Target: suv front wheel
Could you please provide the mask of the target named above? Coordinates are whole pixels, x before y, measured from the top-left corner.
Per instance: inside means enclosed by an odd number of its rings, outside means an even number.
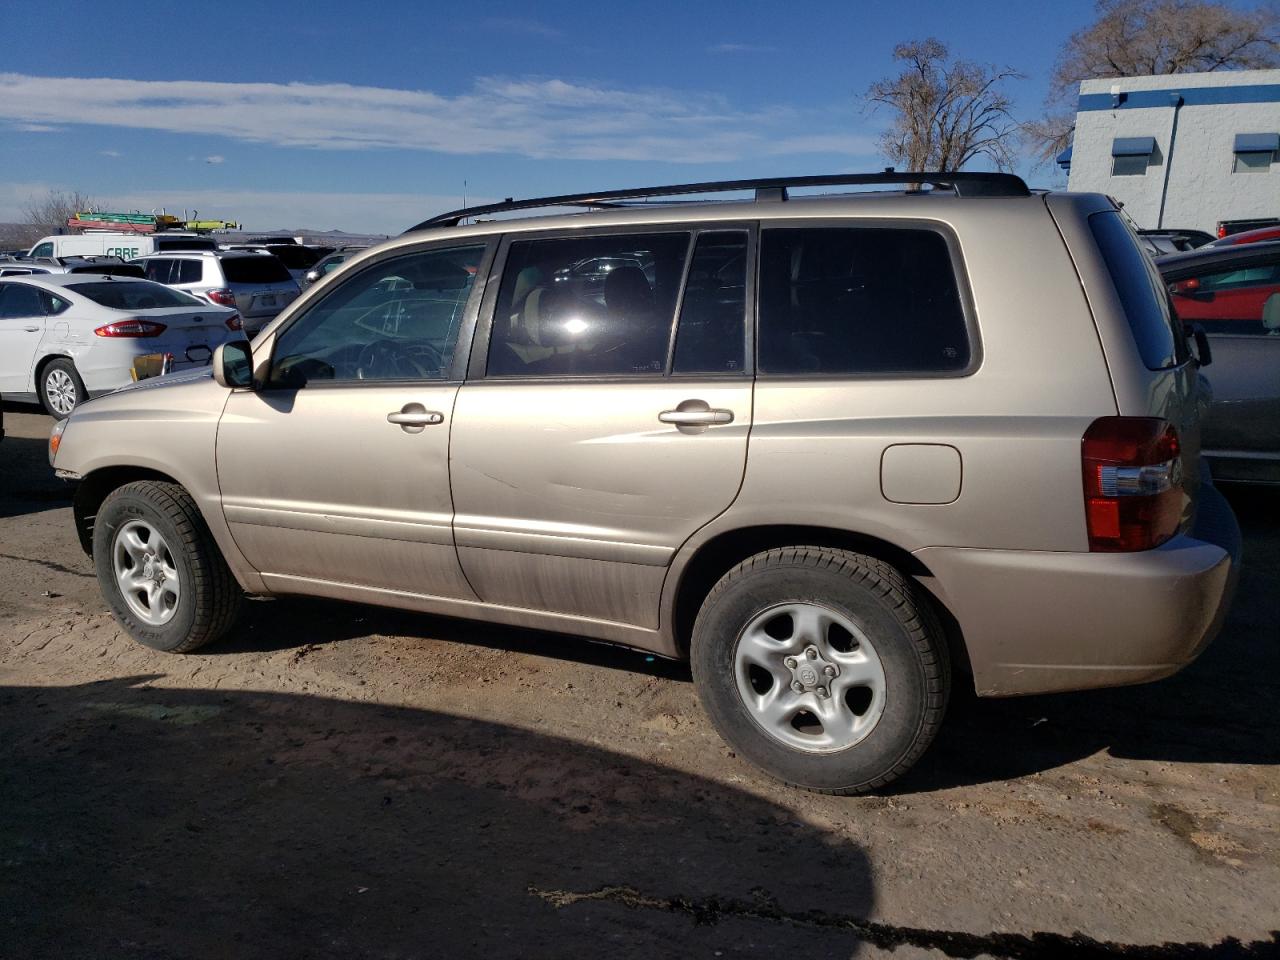
[[[724,575],[706,598],[696,620],[691,647],[692,670],[701,701],[721,735],[748,759],[786,783],[820,792],[851,795],[881,788],[906,773],[933,740],[945,711],[950,685],[949,662],[941,628],[927,598],[893,566],[868,556],[833,548],[797,546],[770,550],[749,558]]]
[[[116,617],[134,639],[155,650],[177,653],[190,652],[218,638],[234,624],[244,597],[192,499],[183,487],[169,482],[139,481],[119,487],[106,498],[94,519],[93,556],[99,584]]]

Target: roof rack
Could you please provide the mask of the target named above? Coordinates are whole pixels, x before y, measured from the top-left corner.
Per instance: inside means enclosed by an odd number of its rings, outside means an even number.
[[[626,205],[618,202],[647,198],[723,192],[754,190],[756,202],[788,200],[788,188],[802,187],[873,185],[928,184],[938,189],[951,189],[958,197],[1027,197],[1030,192],[1021,177],[1008,173],[954,172],[945,173],[897,172],[889,168],[879,174],[845,174],[702,182],[565,195],[519,200],[508,198],[502,202],[462,208],[430,218],[410,228],[405,233],[442,226],[455,226],[464,219],[490,214],[555,206],[572,206],[590,208],[614,208]]]

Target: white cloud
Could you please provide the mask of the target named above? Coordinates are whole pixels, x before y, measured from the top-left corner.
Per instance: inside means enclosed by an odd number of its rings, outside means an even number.
[[[110,158],[119,158],[124,155],[119,151],[107,149],[99,151],[99,155]]]
[[[239,220],[247,230],[264,231],[279,229],[336,229],[394,235],[435,214],[462,206],[461,196],[406,193],[329,193],[317,191],[279,191],[228,189],[176,188],[161,190],[144,190],[107,194],[100,199],[112,209],[199,214],[201,218]],[[32,199],[46,195],[50,189],[66,189],[63,185],[43,182],[0,183],[0,222],[20,222],[23,208]],[[487,198],[468,197],[472,204],[489,202]]]
[[[205,164],[218,165],[225,163],[225,157],[221,155],[211,155],[204,158]]]
[[[16,123],[15,128],[21,132],[42,133],[61,132],[62,128],[52,125],[33,123]]]
[[[502,153],[542,159],[726,162],[764,155],[812,153],[814,143],[840,144],[836,151],[869,156],[877,151],[873,138],[844,133],[844,115],[786,108],[742,110],[716,94],[662,90],[628,90],[549,79],[480,78],[470,91],[452,97],[424,91],[335,84],[146,81],[104,78],[40,77],[0,72],[0,118],[29,125],[88,124],[224,137],[285,147],[348,150],[396,148],[465,155]]]
[[[775,52],[777,48],[769,45],[762,45],[732,42],[722,42],[710,46],[706,49],[711,53],[760,53]]]
[[[536,20],[512,17],[488,17],[481,21],[478,25],[486,29],[493,29],[517,33],[521,33],[550,38],[559,38],[563,36],[563,31]]]

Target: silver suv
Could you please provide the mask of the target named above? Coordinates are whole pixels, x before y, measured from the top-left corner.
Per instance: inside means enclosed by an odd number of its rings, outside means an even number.
[[[1156,680],[1189,663],[1213,637],[1228,608],[1239,557],[1239,532],[1227,503],[1201,476],[1196,398],[1198,361],[1171,315],[1159,276],[1112,202],[1101,195],[1034,194],[1008,174],[884,174],[688,185],[525,201],[461,210],[426,221],[316,283],[257,338],[220,347],[211,369],[139,385],[80,406],[51,439],[56,472],[79,481],[74,518],[112,611],[139,642],[174,653],[193,650],[233,629],[243,594],[308,594],[572,633],[688,660],[709,718],[738,752],[785,782],[845,794],[882,788],[913,765],[936,734],[955,682],[992,697]],[[907,184],[908,191],[789,197],[788,187]],[[551,205],[596,208],[592,213],[464,223],[469,218]],[[756,189],[755,201],[653,204],[652,197]]]
[[[287,267],[277,258],[267,253],[242,251],[183,251],[148,256],[131,261],[143,267],[146,278],[176,288],[215,305],[233,307],[239,312],[247,336],[253,337],[299,295],[300,290]]]

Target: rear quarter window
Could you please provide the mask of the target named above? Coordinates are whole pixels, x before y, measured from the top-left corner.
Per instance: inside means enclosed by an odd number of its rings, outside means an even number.
[[[1189,355],[1185,340],[1170,310],[1168,294],[1153,261],[1142,251],[1137,237],[1124,221],[1117,210],[1090,215],[1089,226],[1104,260],[1145,366],[1152,370],[1170,369],[1185,361]]]
[[[805,375],[959,375],[970,367],[973,351],[949,244],[939,232],[929,228],[860,227],[766,228],[761,235],[758,360],[762,374]]]

